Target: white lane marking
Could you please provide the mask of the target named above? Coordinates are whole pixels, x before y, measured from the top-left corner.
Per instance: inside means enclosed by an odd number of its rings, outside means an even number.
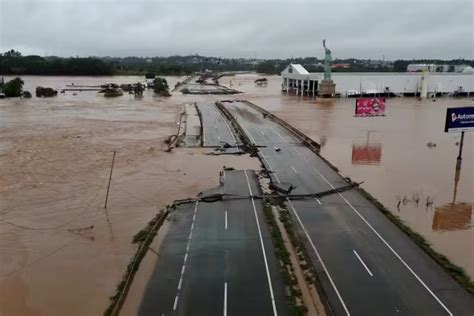
[[[287,143],[286,139],[272,126],[269,127],[282,139],[284,143]]]
[[[173,307],[174,312],[176,310],[179,296],[178,293],[175,297],[175,298],[174,302]]]
[[[371,277],[373,277],[373,274],[372,273],[365,263],[361,258],[357,252],[355,251],[357,250],[353,250],[353,251],[355,255],[366,270]]]
[[[316,199],[317,203],[320,205],[322,205],[321,201],[317,198]]]
[[[264,134],[263,130],[260,130],[261,135],[265,136],[265,132]]]
[[[178,302],[179,295],[181,288],[185,271],[186,264],[190,247],[191,240],[194,227],[194,223],[196,218],[198,205],[198,201],[196,201],[193,218],[190,230],[189,236],[183,261],[182,269],[181,270],[179,282],[177,288],[177,292],[174,303],[173,308],[173,310],[176,310]]]
[[[388,243],[366,219],[363,215],[358,212],[355,208],[341,193],[337,193],[345,202],[361,219],[388,248],[411,273],[420,283],[443,308],[449,315],[453,315],[451,312],[441,301],[425,283],[392,247]],[[313,168],[330,187],[335,188],[317,169],[313,167]]]
[[[261,154],[263,159],[266,161],[269,168],[269,171],[272,171],[272,174],[275,178],[278,183],[280,183],[281,182],[277,175],[274,171],[274,170],[271,166],[268,160],[265,156],[261,150],[259,150],[260,154]]]
[[[273,315],[277,316],[277,313],[274,295],[272,285],[266,254],[261,231],[259,221],[257,214],[255,203],[253,197],[251,197],[251,200],[258,230],[263,256],[264,261],[266,270],[267,277],[270,293],[272,303],[273,311]],[[247,170],[244,170],[245,175],[247,182],[250,195],[253,195],[249,180],[247,173]]]
[[[244,131],[249,138],[250,138],[254,145],[256,145],[257,144],[255,140],[251,134],[249,133],[247,129],[242,126],[241,126]]]
[[[227,209],[225,212],[225,229],[229,228],[228,227],[228,222],[227,213]]]
[[[297,174],[298,174],[297,170],[292,166],[290,164],[290,167],[296,175]]]
[[[224,285],[224,308],[223,315],[226,316],[227,316],[227,282],[225,282]]]
[[[309,235],[298,214],[295,208],[289,199],[287,197],[287,200],[295,215],[307,238],[310,243],[310,244],[317,256],[332,286],[342,305],[347,315],[350,315],[349,311],[342,298],[337,288],[322,259],[312,240]]]

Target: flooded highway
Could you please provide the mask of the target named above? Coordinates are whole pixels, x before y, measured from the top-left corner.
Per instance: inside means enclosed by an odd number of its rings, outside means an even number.
[[[389,220],[367,199],[355,190],[324,196],[319,198],[295,199],[297,195],[316,193],[347,186],[346,181],[323,160],[302,143],[301,139],[270,118],[268,113],[263,113],[248,102],[221,102],[234,116],[253,144],[257,145],[260,159],[270,173],[271,181],[278,184],[290,183],[294,189],[287,195],[286,204],[299,226],[307,249],[311,254],[312,261],[319,271],[319,279],[325,289],[335,315],[387,315],[395,312],[405,315],[415,315],[426,314],[432,315],[467,314],[474,308],[474,302],[469,294],[447,273]],[[361,287],[365,291],[354,291]],[[366,300],[367,295],[374,299]]]
[[[176,132],[183,104],[198,102],[211,104],[224,97],[208,95],[183,95],[175,92],[171,98],[156,97],[148,90],[140,100],[130,95],[108,99],[91,92],[65,93],[51,99],[0,99],[0,250],[0,315],[93,315],[102,313],[133,252],[132,237],[161,208],[175,199],[190,197],[207,188],[217,185],[216,175],[224,165],[240,169],[260,169],[259,162],[246,156],[209,156],[206,148],[182,148],[166,154],[164,139]],[[387,99],[387,116],[380,118],[353,118],[355,100],[349,99],[316,102],[313,98],[281,94],[280,77],[270,77],[267,87],[255,87],[254,80],[260,76],[250,74],[221,78],[219,82],[241,91],[244,95],[224,96],[225,99],[245,98],[276,114],[321,144],[321,154],[340,170],[342,176],[349,176],[355,181],[364,181],[363,187],[431,243],[434,248],[474,276],[474,234],[472,212],[474,185],[474,138],[467,133],[461,173],[456,187],[454,169],[460,135],[443,133],[445,108],[473,104],[469,99],[444,99],[420,101],[408,99]],[[139,77],[47,77],[25,76],[25,90],[33,91],[39,85],[61,89],[67,84],[133,83],[144,80]],[[103,205],[112,151],[118,149],[108,209],[104,212]],[[170,88],[184,77],[167,77]]]
[[[245,98],[273,113],[321,144],[321,154],[340,170],[342,175],[351,177],[355,182],[364,181],[362,186],[411,227],[427,239],[434,249],[443,254],[466,271],[470,276],[474,277],[474,234],[472,210],[474,194],[474,135],[466,133],[464,144],[463,162],[459,180],[456,186],[455,175],[455,165],[459,147],[460,134],[454,133],[450,134],[444,133],[444,122],[447,108],[473,104],[473,100],[464,98],[458,99],[447,98],[419,101],[413,98],[403,98],[387,99],[385,117],[373,118],[354,118],[355,99],[345,99],[323,100],[317,102],[314,98],[282,94],[281,89],[281,79],[277,76],[270,76],[266,87],[255,86],[254,79],[263,77],[253,74],[221,78],[220,83],[232,86],[245,93]],[[355,73],[348,76],[359,80]]]

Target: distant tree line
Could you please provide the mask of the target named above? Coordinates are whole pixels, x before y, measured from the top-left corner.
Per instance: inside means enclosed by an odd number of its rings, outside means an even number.
[[[97,58],[87,57],[89,58],[68,58],[50,57],[46,58],[34,55],[24,56],[19,52],[12,50],[0,55],[0,74],[11,75],[96,75],[111,75],[114,73],[113,68],[111,65]]]
[[[207,57],[196,55],[160,57],[93,57],[83,58],[73,57],[69,58],[53,57],[43,57],[34,55],[24,56],[19,52],[11,50],[0,55],[0,75],[23,75],[27,74],[42,75],[143,75],[149,72],[159,75],[185,75],[208,69],[215,71],[254,71],[267,74],[278,74],[290,63],[302,64],[308,71],[313,72],[323,71],[323,60],[314,57],[279,59],[270,59],[266,60],[246,58],[229,58]],[[347,64],[348,68],[334,68],[333,72],[405,72],[408,64],[413,63],[427,63],[456,65],[461,64],[467,64],[474,67],[474,60],[457,59],[451,60],[429,59],[385,61],[378,60],[347,58],[348,59],[335,59],[332,64]]]

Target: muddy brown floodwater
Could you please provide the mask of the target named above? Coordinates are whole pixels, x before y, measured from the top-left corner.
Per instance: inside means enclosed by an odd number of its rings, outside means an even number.
[[[141,100],[127,94],[118,98],[106,99],[93,92],[66,93],[50,99],[0,99],[0,315],[97,315],[102,314],[133,253],[132,236],[147,223],[158,210],[175,199],[195,196],[199,191],[217,185],[219,170],[224,166],[259,169],[258,161],[247,156],[207,156],[204,149],[180,149],[165,154],[163,140],[175,132],[182,105],[186,102],[218,100],[218,96],[184,96],[178,93],[169,98],[154,97],[148,90]],[[354,100],[336,100],[332,102],[316,103],[314,99],[281,95],[279,77],[270,77],[268,87],[254,87],[255,74],[221,78],[223,84],[233,83],[232,87],[246,93],[232,98],[246,98],[282,117],[322,144],[322,154],[341,170],[342,174],[364,182],[364,187],[432,243],[435,248],[474,275],[472,213],[474,174],[473,135],[466,134],[463,166],[457,189],[456,204],[452,207],[454,187],[454,167],[459,135],[442,133],[446,106],[473,104],[471,100],[440,99],[436,102],[407,99],[391,99],[387,101],[387,117],[374,119],[352,117]],[[24,76],[25,88],[32,92],[39,85],[60,89],[71,83],[78,85],[94,85],[105,82],[132,83],[143,79],[135,77],[46,77]],[[107,212],[103,209],[106,187],[113,150],[118,150]],[[171,88],[180,78],[171,76],[168,80]],[[427,147],[428,142],[436,143],[436,147]]]
[[[133,253],[132,236],[146,224],[158,210],[175,199],[193,197],[201,190],[218,185],[218,173],[224,165],[239,168],[258,168],[257,161],[246,156],[207,156],[204,149],[181,149],[168,153],[164,152],[164,138],[176,132],[179,115],[185,102],[206,100],[213,102],[216,98],[205,96],[198,97],[175,95],[170,98],[155,97],[151,91],[147,91],[142,99],[137,99],[127,94],[118,98],[106,99],[95,92],[85,92],[60,94],[56,98],[0,100],[0,316],[51,315],[99,315],[103,313]],[[70,83],[92,85],[106,82],[131,83],[144,79],[136,77],[46,77],[24,76],[25,88],[33,93],[36,85],[52,87],[59,89]],[[103,208],[113,149],[117,152],[107,212]],[[167,78],[171,87],[182,77]]]
[[[354,118],[355,99],[317,100],[313,98],[286,94],[281,92],[281,77],[270,75],[267,87],[257,87],[254,83],[255,79],[261,77],[255,74],[248,74],[221,78],[220,82],[245,92],[245,98],[276,114],[322,145],[321,154],[325,157],[341,171],[342,175],[351,177],[354,181],[365,181],[362,186],[366,189],[413,229],[425,237],[437,251],[445,255],[456,264],[465,269],[470,276],[474,278],[474,235],[472,209],[474,197],[474,136],[471,132],[465,135],[462,167],[459,180],[455,186],[455,164],[459,149],[460,133],[444,134],[444,123],[447,107],[474,105],[474,99],[457,99],[447,98],[419,101],[413,98],[386,99],[386,117],[372,118]],[[359,80],[356,75],[351,75],[355,80]],[[243,98],[242,94],[234,98]]]

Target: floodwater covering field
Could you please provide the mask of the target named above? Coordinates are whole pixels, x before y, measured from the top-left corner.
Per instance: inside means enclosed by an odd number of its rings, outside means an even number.
[[[474,200],[474,135],[470,132],[465,134],[462,166],[459,181],[455,184],[455,164],[459,149],[460,133],[444,133],[444,124],[447,107],[458,107],[474,104],[474,99],[460,99],[444,98],[419,101],[414,98],[399,98],[387,99],[385,117],[361,118],[354,117],[355,99],[317,100],[311,97],[298,96],[281,92],[281,79],[278,75],[268,77],[268,85],[261,87],[255,85],[254,80],[262,77],[255,74],[247,74],[221,78],[221,84],[230,85],[236,89],[245,92],[245,98],[277,115],[299,129],[314,140],[321,144],[321,154],[340,170],[342,175],[350,177],[357,182],[364,181],[362,186],[417,232],[424,236],[435,249],[466,270],[470,276],[474,278],[474,236],[472,208]],[[345,80],[360,81],[356,74],[349,74]]]
[[[233,96],[198,96],[175,94],[169,98],[156,97],[148,90],[140,100],[128,94],[108,100],[95,92],[61,93],[56,98],[0,100],[0,279],[0,315],[97,315],[103,312],[133,252],[132,236],[147,223],[158,210],[175,199],[195,196],[199,191],[217,185],[218,173],[222,166],[259,169],[258,161],[247,156],[207,156],[204,149],[180,149],[165,154],[164,138],[176,132],[180,112],[185,102],[213,102],[219,99],[247,99],[273,112],[295,126],[322,145],[321,154],[338,167],[343,175],[364,183],[364,187],[415,230],[427,238],[433,247],[474,276],[472,209],[474,186],[474,137],[466,132],[464,160],[453,207],[454,169],[460,135],[443,133],[445,107],[473,104],[471,99],[440,99],[436,102],[411,99],[388,99],[387,116],[379,118],[353,118],[354,99],[344,99],[318,102],[313,98],[281,94],[280,77],[271,76],[267,87],[256,87],[253,81],[260,76],[250,74],[221,78],[220,82],[245,93]],[[67,84],[94,85],[102,83],[133,83],[144,80],[138,77],[47,77],[25,76],[25,89],[33,92],[38,85],[60,89]],[[107,212],[103,207],[113,150],[118,150]],[[183,78],[167,77],[170,87]]]
[[[258,162],[246,156],[205,156],[209,149],[180,149],[166,154],[164,140],[177,131],[177,124],[183,103],[214,99],[176,95],[170,98],[155,97],[152,91],[146,91],[143,97],[138,99],[127,94],[117,98],[107,99],[95,92],[83,92],[60,94],[56,98],[6,99],[0,101],[0,316],[49,315],[99,315],[103,313],[133,253],[132,237],[162,208],[176,199],[194,197],[199,191],[218,185],[218,174],[224,165],[239,168],[258,169]],[[60,89],[69,84],[96,85],[102,83],[134,83],[145,78],[133,77],[47,77],[24,76],[25,89],[34,92],[37,85]],[[107,211],[103,209],[113,150],[117,151]],[[170,87],[183,78],[168,77]]]

